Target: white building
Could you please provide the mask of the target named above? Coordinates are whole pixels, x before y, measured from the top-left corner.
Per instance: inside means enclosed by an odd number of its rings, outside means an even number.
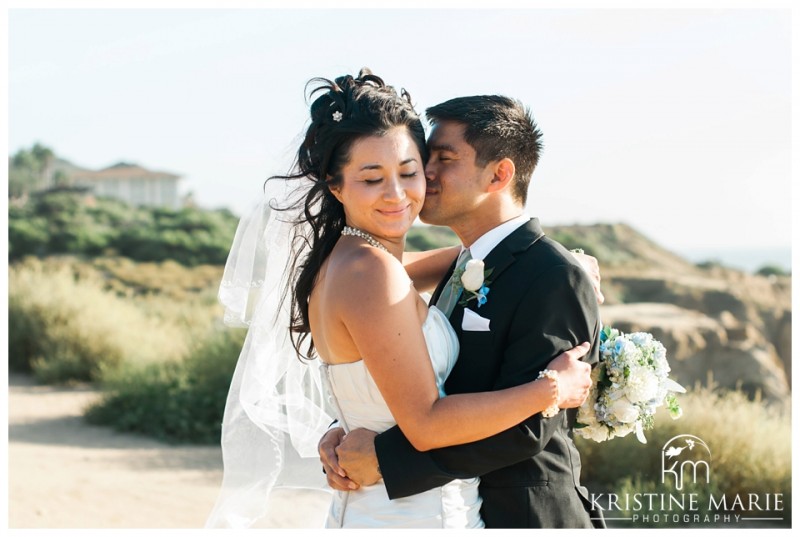
[[[121,162],[106,168],[96,171],[80,169],[76,169],[69,173],[69,183],[75,186],[82,186],[90,188],[94,195],[119,199],[135,206],[163,207],[173,209],[179,208],[181,203],[178,192],[178,183],[180,176],[171,173],[148,170],[135,164]]]

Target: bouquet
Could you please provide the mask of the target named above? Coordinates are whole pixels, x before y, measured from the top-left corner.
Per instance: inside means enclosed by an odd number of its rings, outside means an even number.
[[[653,428],[655,410],[665,404],[673,419],[680,418],[682,411],[675,397],[675,393],[685,393],[685,389],[679,384],[668,378],[669,367],[664,346],[649,333],[639,332],[626,335],[615,329],[604,327],[600,334],[600,362],[592,371],[593,386],[587,399],[579,409],[575,431],[580,436],[600,442],[616,437],[622,437],[634,432],[639,442],[646,443],[644,431]]]

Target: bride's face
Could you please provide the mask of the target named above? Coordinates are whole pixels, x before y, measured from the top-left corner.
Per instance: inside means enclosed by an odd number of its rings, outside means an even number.
[[[377,237],[398,238],[405,235],[417,217],[424,201],[426,186],[422,158],[416,145],[405,127],[396,127],[383,136],[371,136],[355,142],[351,149],[349,161],[342,169],[342,183],[330,189],[344,207],[347,225],[358,228]]]

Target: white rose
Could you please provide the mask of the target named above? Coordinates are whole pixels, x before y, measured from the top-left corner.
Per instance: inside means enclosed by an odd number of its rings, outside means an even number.
[[[598,426],[593,426],[576,429],[575,432],[584,438],[592,440],[596,442],[603,442],[609,439],[610,437],[608,428],[603,425]]]
[[[659,386],[659,381],[652,371],[643,366],[631,367],[625,392],[631,402],[645,402],[655,398],[658,392]]]
[[[612,403],[610,410],[613,416],[619,421],[623,423],[633,423],[639,418],[639,409],[628,401],[626,398],[620,398]]]
[[[465,289],[471,291],[477,291],[483,286],[484,280],[484,262],[481,260],[474,259],[467,262],[463,273],[461,279],[462,284]]]

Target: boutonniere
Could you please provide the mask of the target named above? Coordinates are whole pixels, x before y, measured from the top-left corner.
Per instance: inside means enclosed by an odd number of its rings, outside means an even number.
[[[484,270],[484,261],[474,259],[469,261],[463,269],[459,269],[460,274],[457,274],[455,280],[460,282],[464,292],[459,302],[460,305],[465,306],[472,300],[477,300],[478,308],[487,302],[487,296],[490,290],[488,286],[492,283],[487,278],[491,275],[493,268]]]

